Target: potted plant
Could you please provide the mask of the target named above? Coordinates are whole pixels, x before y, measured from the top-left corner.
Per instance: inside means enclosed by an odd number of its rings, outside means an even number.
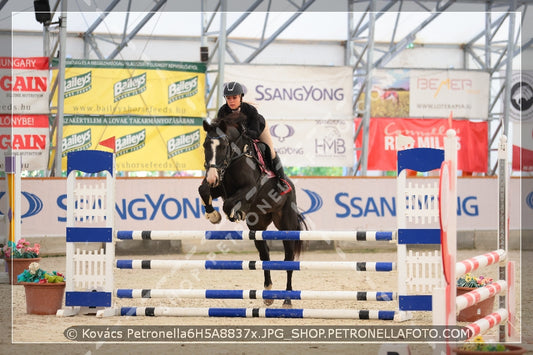
[[[483,353],[512,355],[517,355],[524,354],[527,350],[521,347],[516,345],[506,344],[502,344],[486,343],[481,335],[478,335],[471,340],[466,342],[460,346],[451,350],[458,355],[475,355]]]
[[[56,314],[57,310],[61,308],[65,289],[64,275],[55,271],[50,273],[40,268],[38,262],[32,262],[27,269],[17,277],[18,283],[25,286],[26,304],[27,314],[51,315]]]
[[[494,301],[494,295],[492,297],[464,309],[457,315],[457,321],[464,322],[473,322],[491,313],[493,309]],[[461,277],[457,281],[457,294],[458,296],[471,291],[475,289],[492,283],[494,279],[482,276],[477,277],[470,273],[468,273]]]
[[[9,277],[10,284],[17,284],[17,276],[25,270],[33,262],[37,262],[41,260],[39,256],[40,246],[37,242],[32,247],[28,241],[22,238],[16,243],[8,241],[7,245],[0,245],[0,257],[5,260]]]

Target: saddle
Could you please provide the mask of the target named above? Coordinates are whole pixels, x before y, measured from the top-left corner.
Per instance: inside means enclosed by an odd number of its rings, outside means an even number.
[[[271,153],[270,149],[268,145],[256,139],[250,139],[251,145],[248,152],[253,159],[257,162],[260,169],[262,173],[266,174],[270,179],[276,176],[273,170],[272,162]]]

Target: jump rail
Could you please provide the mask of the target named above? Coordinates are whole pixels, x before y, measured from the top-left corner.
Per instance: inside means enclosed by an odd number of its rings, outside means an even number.
[[[120,240],[202,240],[298,240],[313,241],[320,240],[327,241],[331,240],[340,241],[391,241],[396,240],[396,233],[391,231],[291,231],[233,231],[229,230],[227,231],[117,231],[117,238]]]
[[[389,301],[398,300],[397,292],[385,291],[303,291],[295,290],[291,291],[279,290],[224,290],[202,289],[116,289],[116,296],[119,298],[184,298],[227,299],[248,299],[283,300],[287,299],[300,300],[343,300],[366,301]]]
[[[120,269],[183,269],[228,270],[291,270],[295,271],[302,270],[339,270],[390,272],[396,269],[396,262],[337,262],[315,261],[244,261],[222,260],[132,260],[124,259],[116,261],[116,267]]]
[[[371,310],[337,309],[290,309],[268,308],[189,308],[167,307],[122,307],[117,310],[116,315],[125,316],[160,316],[183,317],[217,317],[262,318],[320,318],[343,319],[365,319],[388,320],[393,320],[397,311]]]

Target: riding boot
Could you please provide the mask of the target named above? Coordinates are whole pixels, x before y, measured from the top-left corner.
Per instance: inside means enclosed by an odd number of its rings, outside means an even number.
[[[281,161],[278,154],[276,154],[276,157],[272,160],[272,164],[274,169],[274,173],[275,173],[280,182],[280,186],[282,190],[282,194],[284,194],[288,193],[292,189],[288,182],[288,179],[285,174],[284,171]]]

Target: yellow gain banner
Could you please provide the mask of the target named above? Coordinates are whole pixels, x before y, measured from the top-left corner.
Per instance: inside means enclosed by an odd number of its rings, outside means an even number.
[[[62,150],[62,169],[66,170],[67,156],[69,152],[81,150],[110,150],[99,143],[110,138],[115,137],[116,166],[118,171],[167,171],[202,170],[204,161],[203,150],[201,146],[205,138],[205,132],[202,127],[202,118],[194,117],[167,117],[113,116],[72,116],[66,115],[64,119]]]
[[[144,61],[88,60],[78,59],[67,59],[65,73],[64,114],[77,115],[120,115],[206,117],[206,107],[204,98],[205,88],[205,75],[206,67],[204,63]],[[57,89],[53,98],[53,102],[57,102]],[[54,79],[57,74],[57,70],[54,70]]]

